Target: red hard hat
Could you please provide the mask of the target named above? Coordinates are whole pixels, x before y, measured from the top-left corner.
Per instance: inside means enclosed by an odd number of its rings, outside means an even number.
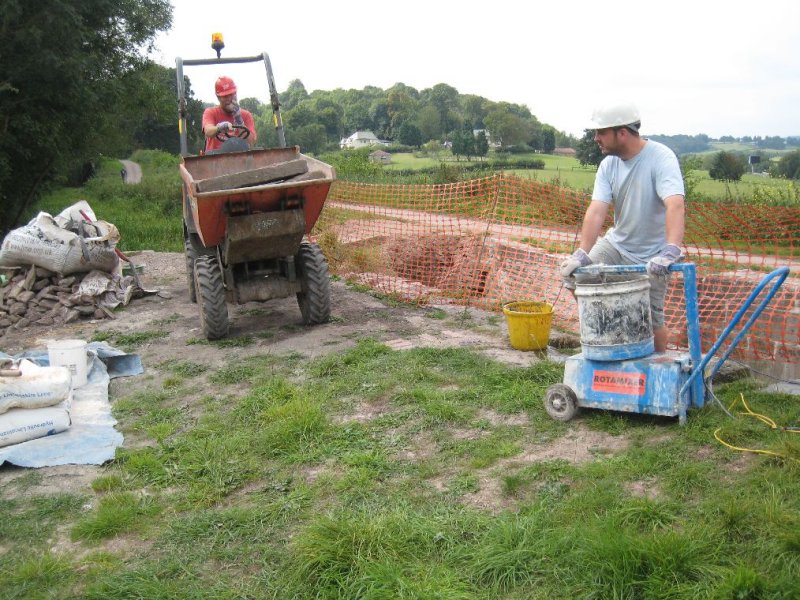
[[[217,96],[227,96],[236,93],[237,89],[235,84],[233,80],[229,77],[225,76],[221,76],[216,80],[215,87],[215,91]]]

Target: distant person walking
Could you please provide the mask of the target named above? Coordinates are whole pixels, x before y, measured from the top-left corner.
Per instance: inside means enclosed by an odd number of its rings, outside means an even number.
[[[128,182],[127,181],[127,170],[123,167],[120,172],[122,181],[124,183]]]

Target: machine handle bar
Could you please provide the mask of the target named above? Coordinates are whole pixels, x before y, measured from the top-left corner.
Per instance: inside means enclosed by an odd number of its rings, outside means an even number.
[[[633,273],[646,273],[646,265],[642,264],[632,265],[614,265],[592,264],[584,267],[580,267],[574,271],[575,274],[588,275],[612,274]],[[694,266],[694,263],[676,263],[669,266],[669,271],[685,271],[689,265]]]
[[[708,377],[712,378],[717,373],[743,337],[758,318],[764,309],[770,302],[789,274],[790,270],[787,265],[776,269],[764,277],[747,298],[719,337],[699,364],[694,368],[692,373],[682,388],[681,393],[687,389],[691,382],[702,373],[707,365],[753,303],[770,281],[777,278],[770,289],[726,350],[722,357],[718,360]]]

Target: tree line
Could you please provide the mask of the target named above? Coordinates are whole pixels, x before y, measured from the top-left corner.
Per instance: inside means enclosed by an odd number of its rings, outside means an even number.
[[[526,152],[551,150],[558,145],[571,146],[576,142],[571,136],[539,121],[527,106],[488,99],[477,95],[460,94],[456,88],[442,82],[421,91],[400,82],[386,90],[370,86],[360,90],[350,89],[318,90],[308,93],[301,80],[293,80],[280,96],[282,116],[285,124],[287,143],[299,145],[307,152],[316,153],[338,148],[341,140],[357,131],[371,130],[378,138],[398,145],[418,147],[432,140],[448,141],[463,149],[463,154],[481,155],[480,131],[487,137],[487,143]],[[253,112],[260,139],[273,140],[271,107],[253,98],[241,100],[242,106]],[[478,146],[474,152],[470,146],[477,137]]]
[[[168,0],[4,0],[0,15],[0,37],[3,41],[0,62],[0,235],[16,226],[35,203],[48,184],[78,184],[87,177],[100,156],[127,156],[131,148],[145,138],[167,135],[157,115],[165,92],[160,83],[162,73],[145,58],[158,32],[169,30],[172,20],[172,8]],[[174,95],[168,106],[176,113]]]

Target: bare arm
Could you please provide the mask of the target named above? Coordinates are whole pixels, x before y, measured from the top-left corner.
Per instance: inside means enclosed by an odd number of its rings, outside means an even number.
[[[204,126],[203,131],[206,137],[208,138],[212,138],[216,136],[218,132],[216,125],[210,124]]]
[[[610,204],[597,200],[592,200],[585,214],[581,232],[581,240],[580,247],[587,253],[592,249],[599,236],[609,209]]]
[[[683,240],[685,228],[685,214],[684,197],[680,195],[668,196],[664,201],[666,208],[666,243],[681,247]]]

